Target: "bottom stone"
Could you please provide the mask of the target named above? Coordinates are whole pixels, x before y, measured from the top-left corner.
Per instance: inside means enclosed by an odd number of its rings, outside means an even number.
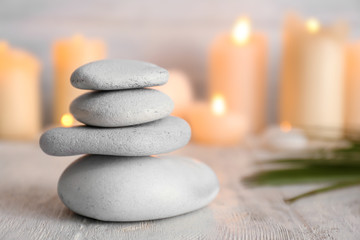
[[[67,168],[60,178],[58,185],[58,194],[63,203],[73,211],[81,215],[104,221],[135,221],[159,219],[179,215],[199,209],[210,203],[216,196],[219,190],[219,186],[217,178],[213,171],[206,165],[198,161],[189,158],[172,156],[154,157],[127,157],[96,155],[88,155],[78,159]]]

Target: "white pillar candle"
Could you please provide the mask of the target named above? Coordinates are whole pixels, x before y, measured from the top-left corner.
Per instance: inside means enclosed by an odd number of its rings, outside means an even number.
[[[192,140],[199,143],[212,145],[229,146],[239,144],[243,138],[247,127],[245,120],[239,113],[231,111],[226,108],[226,104],[223,97],[219,95],[212,97],[211,104],[203,103],[195,103],[190,109],[188,116],[188,120],[192,130]]]
[[[169,69],[169,78],[168,82],[164,85],[155,87],[153,88],[163,92],[171,97],[175,104],[174,109],[171,115],[180,117],[185,119],[190,107],[193,102],[193,91],[188,76],[183,72],[179,70],[173,69]]]
[[[262,146],[274,151],[296,151],[305,149],[308,145],[308,141],[305,135],[301,129],[292,128],[290,124],[285,122],[278,126],[274,126],[267,128],[262,137]]]
[[[236,23],[232,33],[227,33],[216,38],[211,47],[210,56],[210,96],[218,94],[222,95],[226,101],[229,110],[237,112],[247,119],[248,125],[246,132],[251,134],[262,130],[265,124],[265,91],[266,83],[265,79],[266,63],[267,41],[263,34],[259,33],[252,33],[249,19],[243,18]]]
[[[360,41],[350,44],[347,49],[347,75],[346,79],[345,110],[345,128],[349,131],[360,131]]]
[[[344,112],[343,103],[344,93],[345,59],[345,48],[344,44],[346,28],[337,24],[331,28],[323,28],[315,19],[311,19],[306,22],[301,21],[296,16],[292,16],[287,19],[284,40],[284,52],[283,73],[281,84],[280,120],[289,122],[295,126],[299,126],[312,135],[330,138],[338,138],[342,136],[342,130],[344,122]]]
[[[0,42],[0,138],[18,140],[31,140],[37,138],[40,131],[41,125],[40,100],[40,62],[32,55],[22,50],[10,48],[6,42]]]
[[[106,52],[106,47],[104,42],[100,40],[87,39],[81,35],[75,35],[69,39],[62,39],[55,42],[53,48],[54,67],[55,75],[54,73],[55,80],[54,89],[55,87],[54,96],[54,123],[57,124],[61,123],[64,124],[61,120],[63,117],[67,118],[69,111],[69,105],[77,96],[81,95],[85,91],[77,89],[70,84],[70,77],[73,71],[80,66],[89,62],[105,58]]]

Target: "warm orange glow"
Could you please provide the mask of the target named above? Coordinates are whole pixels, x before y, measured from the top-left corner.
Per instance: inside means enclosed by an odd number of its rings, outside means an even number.
[[[251,27],[250,20],[247,18],[240,18],[236,23],[233,29],[232,33],[232,37],[236,44],[246,44],[249,40],[251,31]]]
[[[9,47],[7,42],[5,41],[0,41],[0,53],[3,52],[5,52]]]
[[[211,102],[211,106],[212,112],[216,115],[224,115],[224,114],[226,111],[226,106],[224,98],[220,95],[216,95],[212,98]]]
[[[311,18],[306,21],[306,26],[307,30],[311,33],[316,33],[318,32],[320,28],[320,24],[318,20],[314,18]]]
[[[80,34],[76,34],[72,36],[72,40],[75,42],[83,42],[84,40],[84,36]]]
[[[64,114],[61,118],[61,122],[62,126],[67,127],[71,127],[73,125],[74,121],[74,119],[72,115],[70,114]]]
[[[292,128],[292,126],[289,122],[285,121],[281,123],[280,126],[281,130],[284,132],[289,132]]]

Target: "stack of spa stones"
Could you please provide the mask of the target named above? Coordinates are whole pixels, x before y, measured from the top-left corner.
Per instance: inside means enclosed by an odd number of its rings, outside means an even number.
[[[165,84],[168,79],[168,71],[150,63],[128,60],[103,60],[82,65],[71,75],[71,84],[78,89],[96,90],[82,95],[72,102],[70,110],[74,117],[86,125],[67,128],[55,128],[44,133],[40,140],[41,149],[49,155],[60,156],[87,154],[74,162],[63,172],[58,184],[58,195],[66,206],[78,214],[104,221],[135,221],[165,218],[182,214],[204,207],[214,199],[219,189],[218,181],[213,171],[206,165],[190,158],[170,156],[153,156],[170,152],[187,145],[191,135],[191,129],[184,119],[170,116],[174,104],[168,96],[157,90],[145,88]]]

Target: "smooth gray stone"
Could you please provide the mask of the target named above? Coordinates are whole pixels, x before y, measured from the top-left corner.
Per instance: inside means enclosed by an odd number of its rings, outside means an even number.
[[[46,154],[57,156],[66,156],[82,154],[93,154],[123,156],[145,156],[170,152],[180,148],[186,145],[190,139],[191,135],[191,131],[190,127],[186,121],[180,118],[170,116],[159,120],[139,125],[119,128],[101,128],[84,126],[65,128],[58,128],[50,129],[41,136],[40,141],[40,147]]]
[[[99,90],[114,90],[140,88],[163,85],[168,81],[169,74],[167,70],[153,64],[145,62],[132,60],[126,60],[115,59],[111,60],[102,60],[88,63],[80,67],[74,71],[71,77],[71,84],[75,87],[80,89]]]
[[[174,107],[174,104],[170,97],[160,91],[152,89],[133,89],[129,90],[107,91],[92,92],[84,94],[74,100],[71,104],[70,111],[77,120],[87,125],[103,127],[119,127],[128,126],[145,123],[160,119],[170,115]]]
[[[208,205],[216,196],[219,190],[219,184],[216,176],[212,170],[205,164],[189,158],[172,156],[154,157],[120,157],[96,155],[87,155],[72,163],[63,173],[58,184],[58,193],[63,203],[73,211],[81,215],[104,221],[137,221],[158,219],[170,217],[193,211]]]

